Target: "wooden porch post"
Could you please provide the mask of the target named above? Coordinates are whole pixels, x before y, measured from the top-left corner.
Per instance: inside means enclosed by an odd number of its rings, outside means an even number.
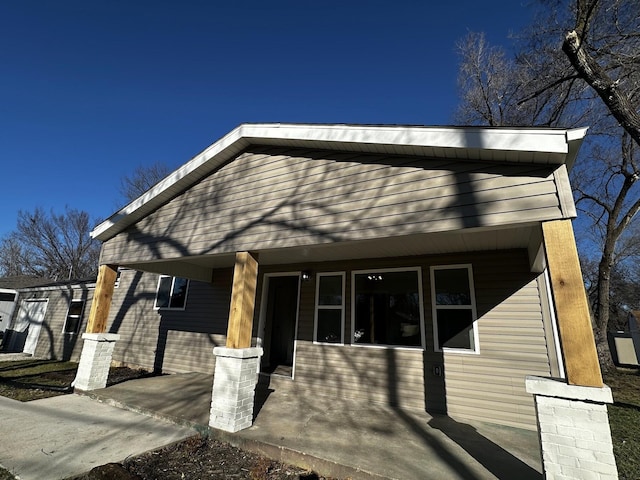
[[[252,331],[255,302],[258,269],[257,254],[252,254],[248,252],[237,252],[233,278],[233,284],[227,335],[226,347],[237,349],[251,347]]]
[[[573,231],[570,219],[543,222],[542,228],[553,297],[555,303],[560,340],[567,376],[568,384],[592,387],[603,387],[603,382],[591,322],[590,314]]]
[[[110,265],[100,265],[93,300],[92,299],[89,318],[86,330],[86,333],[106,333],[108,316],[112,299],[117,272],[117,267]]]

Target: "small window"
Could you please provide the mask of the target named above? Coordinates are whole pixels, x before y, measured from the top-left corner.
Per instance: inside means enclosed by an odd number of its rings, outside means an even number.
[[[85,301],[83,300],[72,300],[70,304],[68,312],[64,326],[63,332],[67,334],[76,334],[79,332]]]
[[[186,304],[187,290],[188,290],[189,280],[184,278],[161,275],[159,279],[157,293],[154,308],[157,309],[184,309]]]
[[[472,270],[471,265],[455,265],[431,267],[431,280],[435,346],[435,351],[455,351],[469,353],[475,353],[479,352],[475,299]]]
[[[320,343],[344,343],[344,283],[345,273],[317,273],[316,298],[315,324],[314,333],[314,341]]]
[[[12,293],[0,292],[0,301],[5,302],[14,302],[16,294]]]
[[[423,347],[421,287],[420,268],[407,269],[380,270],[353,273],[353,312],[354,323],[352,340],[354,344],[418,347]]]

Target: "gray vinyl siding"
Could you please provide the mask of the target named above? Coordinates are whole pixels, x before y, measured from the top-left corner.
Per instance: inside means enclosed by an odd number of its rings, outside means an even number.
[[[103,245],[101,263],[123,264],[155,259],[318,244],[519,223],[562,218],[553,167],[540,165],[506,164],[499,165],[483,162],[296,150],[271,147],[253,147]]]
[[[524,381],[526,375],[551,376],[553,355],[549,353],[545,337],[545,321],[536,275],[529,272],[526,251],[497,252],[333,263],[304,266],[282,270],[311,269],[318,271],[346,271],[348,281],[351,270],[418,266],[422,268],[424,306],[426,330],[426,350],[416,349],[323,345],[312,343],[315,299],[315,282],[302,283],[295,362],[295,382],[304,388],[315,389],[322,393],[375,403],[394,404],[400,407],[426,409],[433,412],[447,412],[450,416],[485,421],[535,430],[535,411],[532,397],[525,392]],[[429,275],[429,266],[472,263],[477,302],[480,354],[440,353],[434,351]],[[351,343],[350,311],[351,287],[347,284],[346,332],[345,341]],[[444,366],[444,378],[433,375],[434,366]]]
[[[169,373],[176,373],[196,371],[213,373],[214,364],[213,347],[225,344],[230,298],[232,272],[230,268],[215,271],[212,284],[190,280],[185,310],[157,310],[153,308],[159,275],[128,270],[122,272],[119,286],[114,291],[109,323],[109,331],[120,335],[112,357],[116,362]]]
[[[46,289],[19,293],[18,304],[26,299],[48,299],[47,307],[34,354],[38,358],[79,361],[82,348],[81,334],[85,331],[94,290],[88,287],[80,288]],[[71,300],[81,300],[85,299],[85,303],[78,333],[66,334],[63,331]],[[15,316],[19,308],[16,308]]]
[[[293,381],[296,387],[355,400],[446,413],[455,418],[479,420],[535,430],[535,415],[532,397],[524,391],[525,375],[548,376],[557,371],[553,344],[547,345],[545,326],[548,320],[539,289],[538,275],[529,272],[527,252],[523,250],[466,253],[462,254],[328,262],[260,267],[254,323],[254,336],[258,336],[265,275],[274,273],[311,271],[311,281],[300,283],[300,297]],[[213,372],[214,362],[211,348],[224,343],[228,316],[232,278],[232,269],[214,270],[212,284],[191,281],[185,311],[158,313],[153,308],[158,275],[125,270],[114,296],[110,328],[121,335],[114,354],[114,360],[147,368],[160,367],[167,372]],[[360,270],[421,267],[426,349],[371,347],[351,344],[351,271]],[[432,265],[472,264],[477,304],[480,354],[439,353],[434,351],[429,269]],[[339,271],[346,272],[345,307],[345,345],[313,344],[316,273]],[[444,377],[433,374],[435,366],[444,366]]]

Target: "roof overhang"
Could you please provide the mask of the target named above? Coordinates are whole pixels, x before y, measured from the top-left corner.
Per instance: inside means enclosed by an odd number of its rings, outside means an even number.
[[[571,169],[587,128],[569,129],[463,127],[387,126],[362,125],[277,124],[242,124],[220,139],[155,185],[142,195],[103,221],[91,232],[91,236],[102,241],[106,241],[147,215],[200,180],[251,145],[273,145],[277,146],[361,152],[365,153],[419,156],[437,158],[560,165],[565,164]]]

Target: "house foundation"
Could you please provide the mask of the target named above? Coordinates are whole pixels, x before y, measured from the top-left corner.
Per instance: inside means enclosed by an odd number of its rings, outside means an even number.
[[[85,391],[89,391],[106,387],[112,356],[116,341],[121,337],[117,334],[105,333],[84,333],[82,336],[84,342],[76,377],[73,383],[74,388]]]
[[[260,347],[240,348],[215,347],[213,351],[216,359],[209,426],[229,432],[236,432],[251,426],[253,421],[253,410],[255,394],[255,388],[257,383],[259,362],[263,352]]]
[[[526,391],[534,395],[541,446],[543,467],[546,479],[586,479],[601,480],[618,479],[618,474],[613,451],[612,440],[606,404],[613,403],[610,387],[587,387],[567,384],[565,380],[526,376]]]

